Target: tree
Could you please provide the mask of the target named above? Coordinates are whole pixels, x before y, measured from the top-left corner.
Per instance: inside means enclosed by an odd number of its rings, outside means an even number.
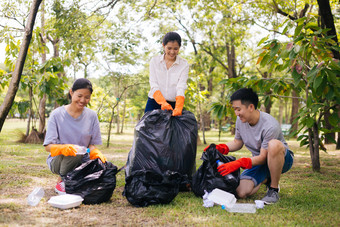
[[[263,51],[260,55],[259,63],[263,66],[270,63],[272,70],[286,70],[291,73],[295,89],[304,93],[303,105],[300,109],[296,121],[299,120],[300,128],[295,134],[299,134],[300,130],[304,132],[297,139],[301,141],[301,145],[309,145],[313,169],[315,171],[320,171],[319,149],[325,150],[323,142],[328,133],[339,131],[339,121],[337,107],[340,102],[340,83],[337,76],[340,72],[340,64],[339,60],[333,58],[332,49],[339,50],[339,46],[327,33],[328,29],[323,29],[317,26],[317,18],[310,16],[297,19],[295,24],[286,20],[284,32],[294,28],[293,40],[285,44],[276,40],[268,40],[263,47]],[[326,120],[332,125],[332,129],[325,128]],[[326,117],[329,111],[328,120]],[[332,142],[336,142],[333,138]]]
[[[8,91],[3,102],[0,107],[0,132],[5,120],[13,103],[19,84],[23,68],[24,68],[25,61],[28,49],[32,36],[33,29],[36,17],[40,4],[42,0],[33,0],[31,7],[30,12],[27,23],[25,27],[25,32],[21,46],[17,61],[12,76],[11,82],[10,82]]]
[[[327,33],[328,37],[329,35],[333,41],[338,44],[338,40],[337,36],[333,17],[330,5],[329,0],[319,0],[317,1],[319,9],[318,11],[319,15],[318,22],[319,26],[324,29],[328,29]],[[306,3],[305,4],[303,8],[298,14],[295,13],[293,17],[293,15],[288,13],[284,10],[281,10],[279,4],[275,1],[273,1],[275,11],[279,14],[286,16],[290,19],[294,21],[298,20],[300,18],[304,17],[310,8],[311,9],[310,5]],[[332,142],[330,141],[335,139],[335,133],[328,133],[325,139],[325,143],[330,143]],[[334,58],[340,60],[340,55],[339,51],[333,48],[331,51],[333,54]],[[330,130],[332,129],[332,125],[327,121],[328,117],[326,117],[326,121],[324,127],[325,127]],[[293,105],[293,107],[292,111],[297,111],[297,107]],[[326,112],[325,115],[330,117],[330,113]],[[295,116],[295,112],[291,114],[293,115],[291,116]],[[338,143],[340,143],[339,140],[340,140],[338,137]],[[337,76],[340,77],[340,75]]]

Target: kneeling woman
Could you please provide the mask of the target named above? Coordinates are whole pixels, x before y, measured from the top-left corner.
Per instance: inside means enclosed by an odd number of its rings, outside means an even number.
[[[69,172],[73,170],[81,163],[83,155],[76,155],[76,145],[86,147],[90,149],[90,159],[100,158],[102,162],[106,162],[106,158],[103,155],[95,146],[102,144],[99,122],[96,112],[86,107],[90,100],[93,91],[91,82],[86,79],[82,78],[76,80],[69,92],[69,96],[71,103],[67,105],[59,107],[52,111],[48,123],[47,131],[43,145],[45,146],[45,150],[50,153],[47,159],[47,164],[52,172],[59,175],[58,181],[55,190],[58,194],[65,194],[65,185],[62,179]]]

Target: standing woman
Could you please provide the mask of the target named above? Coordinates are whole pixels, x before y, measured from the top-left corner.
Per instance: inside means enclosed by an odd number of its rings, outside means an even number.
[[[76,155],[77,149],[76,145],[86,147],[90,149],[90,159],[100,158],[104,164],[107,160],[100,151],[94,146],[102,144],[99,122],[96,112],[86,107],[90,100],[93,91],[91,82],[84,78],[76,80],[69,92],[69,96],[71,103],[67,105],[59,107],[52,111],[49,120],[45,139],[43,145],[45,146],[45,150],[50,153],[47,159],[47,164],[52,172],[59,175],[58,181],[55,190],[58,194],[65,194],[65,185],[62,179],[69,172],[76,168],[82,161],[82,155]]]
[[[169,32],[164,37],[162,42],[164,51],[163,55],[156,56],[151,59],[149,80],[151,89],[148,94],[148,100],[146,105],[145,112],[156,109],[169,110],[173,111],[172,115],[177,116],[182,114],[185,96],[184,95],[187,85],[189,66],[188,62],[184,59],[178,56],[179,50],[181,46],[181,38],[179,34],[175,32]]]

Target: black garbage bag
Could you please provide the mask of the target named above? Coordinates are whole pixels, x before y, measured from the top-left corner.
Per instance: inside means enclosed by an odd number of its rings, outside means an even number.
[[[220,174],[217,170],[217,166],[216,161],[219,160],[224,163],[230,162],[236,160],[236,158],[232,156],[225,156],[220,153],[216,148],[215,144],[211,144],[205,153],[204,151],[201,158],[203,162],[194,175],[192,181],[192,190],[196,196],[202,197],[204,194],[204,190],[210,192],[216,188],[223,190],[236,195],[236,188],[238,187],[240,180],[240,169],[234,172],[225,176],[220,175]]]
[[[168,204],[176,197],[179,192],[179,185],[181,177],[179,173],[175,172],[167,171],[162,175],[153,171],[136,171],[133,176],[126,177],[126,183],[124,193],[125,196],[132,205],[139,207],[143,207],[154,204]]]
[[[126,178],[126,182],[123,194],[131,204],[138,207],[142,207],[154,204],[166,204],[172,201],[176,196],[183,185],[190,184],[196,168],[195,162],[197,146],[197,122],[194,115],[188,111],[183,111],[182,116],[172,117],[170,111],[154,110],[146,113],[135,127],[135,132],[133,146],[129,153],[128,159],[125,170]]]
[[[116,186],[116,181],[117,167],[108,161],[104,163],[99,159],[94,159],[83,163],[75,169],[67,174],[64,180],[66,193],[71,194],[75,194],[79,195],[84,199],[83,204],[97,204],[108,201],[111,197]]]

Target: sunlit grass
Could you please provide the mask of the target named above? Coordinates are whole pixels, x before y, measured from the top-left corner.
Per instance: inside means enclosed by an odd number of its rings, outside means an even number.
[[[52,190],[57,177],[51,173],[46,164],[47,153],[41,144],[25,144],[16,142],[20,139],[20,134],[26,131],[26,122],[19,120],[6,120],[4,127],[0,135],[0,223],[6,226],[21,225],[25,226],[38,225],[47,225],[42,220],[57,224],[61,220],[70,225],[105,225],[100,220],[111,218],[119,218],[112,214],[122,213],[118,222],[122,225],[185,226],[339,226],[340,220],[340,155],[334,146],[330,146],[327,153],[320,151],[321,172],[317,173],[312,171],[309,150],[305,147],[299,147],[299,143],[292,139],[287,142],[295,154],[294,167],[280,178],[280,202],[259,210],[254,214],[247,214],[229,213],[217,206],[210,208],[203,207],[203,199],[196,196],[191,192],[180,192],[173,201],[165,205],[156,205],[143,208],[133,208],[121,194],[124,189],[125,181],[125,175],[124,170],[116,175],[117,185],[110,202],[98,205],[82,206],[76,209],[64,211],[51,208],[46,203],[47,197],[41,205],[38,213],[28,209],[24,201],[32,188],[40,184],[44,185],[49,196],[55,195]],[[107,131],[103,130],[103,145],[97,146],[117,168],[124,166],[133,142],[133,129],[132,125],[122,134],[116,134],[114,129],[112,132],[109,147],[106,147]],[[202,162],[200,158],[205,147],[211,143],[224,143],[233,139],[233,136],[228,133],[222,133],[220,141],[218,139],[218,132],[213,130],[205,132],[207,144],[203,144],[202,132],[199,133],[201,143],[197,147],[196,165],[198,169]],[[239,200],[239,202],[252,202],[263,197],[266,192],[263,186],[256,194],[245,200]],[[230,154],[238,158],[252,155],[247,149],[243,149]],[[24,212],[29,218],[20,218]],[[30,217],[37,217],[31,220]]]

